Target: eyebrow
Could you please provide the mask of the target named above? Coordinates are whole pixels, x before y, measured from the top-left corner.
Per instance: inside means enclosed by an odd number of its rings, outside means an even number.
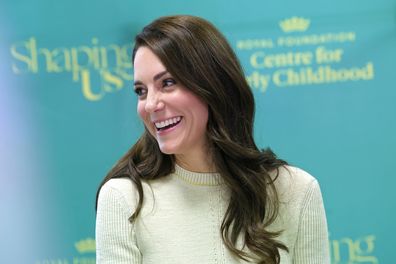
[[[163,71],[158,73],[153,77],[154,82],[155,81],[156,81],[169,72],[166,70]],[[134,85],[139,85],[144,84],[140,81],[138,80],[134,82]]]

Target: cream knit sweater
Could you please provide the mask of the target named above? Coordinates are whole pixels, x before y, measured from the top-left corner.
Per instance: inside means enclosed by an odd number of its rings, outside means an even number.
[[[228,204],[228,193],[219,174],[211,173],[196,173],[188,171],[176,165],[174,173],[164,178],[147,183],[143,183],[144,191],[144,202],[142,212],[135,224],[131,224],[128,219],[135,210],[137,198],[137,194],[131,181],[126,178],[112,179],[103,186],[99,195],[96,225],[97,264],[217,264],[246,263],[235,257],[226,249],[221,238],[220,226]],[[271,227],[271,231],[284,230],[278,239],[289,248],[289,253],[281,251],[281,264],[330,264],[328,241],[327,225],[322,198],[318,182],[309,174],[298,168],[288,166],[279,170],[280,174],[275,183],[281,203],[278,217]]]

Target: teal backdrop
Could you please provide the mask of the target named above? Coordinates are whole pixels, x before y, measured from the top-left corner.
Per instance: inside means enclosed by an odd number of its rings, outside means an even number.
[[[332,263],[395,263],[394,248],[396,215],[395,196],[396,118],[396,0],[366,1],[362,0],[240,1],[231,0],[169,1],[86,0],[53,1],[1,0],[0,5],[0,212],[0,263],[49,264],[82,264],[95,263],[95,196],[98,185],[107,172],[137,139],[143,128],[135,112],[136,98],[132,90],[133,69],[131,63],[131,49],[134,35],[146,24],[159,16],[174,14],[190,14],[203,17],[211,21],[226,35],[241,61],[257,102],[255,136],[259,146],[270,147],[281,157],[313,174],[321,184],[328,219],[330,248]]]

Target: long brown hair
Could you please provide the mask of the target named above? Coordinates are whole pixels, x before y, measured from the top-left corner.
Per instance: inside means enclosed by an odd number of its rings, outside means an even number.
[[[245,79],[242,68],[235,54],[223,35],[210,23],[204,19],[192,16],[170,16],[159,18],[148,25],[136,36],[133,58],[140,46],[148,47],[161,61],[169,73],[185,87],[189,89],[208,105],[209,115],[207,127],[207,136],[215,167],[224,179],[231,194],[228,207],[220,228],[225,245],[232,253],[242,259],[275,264],[280,262],[279,249],[288,250],[286,246],[276,240],[280,232],[270,232],[268,228],[278,215],[279,202],[273,180],[268,173],[287,163],[278,159],[270,149],[260,150],[256,145],[253,138],[253,126],[255,105],[253,94]],[[111,178],[129,177],[136,187],[139,197],[137,208],[129,220],[134,221],[140,213],[144,197],[143,194],[142,181],[157,179],[168,175],[174,171],[175,159],[173,155],[168,155],[161,152],[155,138],[146,130],[135,144],[118,162],[103,180],[100,187]],[[236,247],[236,241],[240,234],[252,254]]]

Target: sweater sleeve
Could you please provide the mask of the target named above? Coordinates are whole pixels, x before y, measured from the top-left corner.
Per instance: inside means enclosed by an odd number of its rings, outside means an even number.
[[[313,179],[303,201],[301,214],[300,217],[298,233],[294,253],[293,264],[329,264],[330,262],[327,224],[324,207],[321,193],[319,185],[317,181]]]
[[[133,224],[128,219],[130,215],[125,199],[119,191],[105,184],[101,189],[99,194],[96,221],[96,264],[140,264],[142,259],[141,254],[137,246],[136,241]]]

